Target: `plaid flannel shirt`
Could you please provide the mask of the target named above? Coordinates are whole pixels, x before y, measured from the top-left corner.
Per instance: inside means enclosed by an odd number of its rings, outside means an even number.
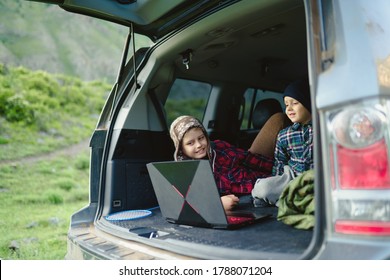
[[[284,171],[284,165],[289,165],[295,176],[298,175],[314,167],[313,156],[313,138],[312,123],[310,122],[304,125],[296,123],[280,131],[277,140],[274,159],[274,166],[272,172],[273,175],[281,175]]]
[[[216,140],[211,142],[212,153],[211,156],[211,161],[217,185],[221,194],[234,194],[239,195],[250,194],[257,179],[267,177],[271,175],[273,163],[272,158],[257,154],[253,154],[248,151],[238,148],[224,141]]]

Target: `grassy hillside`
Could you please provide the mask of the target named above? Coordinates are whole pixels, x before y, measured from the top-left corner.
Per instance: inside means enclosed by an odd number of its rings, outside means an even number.
[[[44,70],[51,73],[59,73],[78,77],[83,80],[94,80],[98,79],[112,83],[115,79],[117,72],[125,39],[128,29],[125,27],[80,15],[69,13],[54,5],[18,0],[0,0],[0,62],[9,66],[23,66],[35,70]],[[137,45],[147,45],[147,40],[142,37],[137,37]]]
[[[66,236],[71,214],[88,203],[89,161],[88,147],[75,155],[67,154],[31,162],[24,159],[28,156],[35,156],[63,148],[89,138],[92,134],[102,108],[116,76],[127,28],[98,20],[66,12],[56,6],[19,0],[0,0],[0,202],[0,259],[63,259],[66,252]],[[146,39],[138,36],[136,46],[148,44]],[[19,160],[15,163],[9,164],[8,160]]]
[[[49,152],[89,138],[93,131],[99,115],[111,86],[106,83],[98,81],[84,82],[77,78],[40,71],[32,71],[23,67],[10,67],[0,64],[0,216],[0,259],[63,259],[66,252],[66,236],[71,214],[88,203],[89,158],[88,147],[74,153],[67,153],[34,162],[24,161],[23,157]],[[13,164],[4,163],[5,159],[23,159]]]
[[[65,155],[31,164],[23,162],[11,165],[0,165],[0,213],[1,217],[0,222],[0,259],[27,260],[37,259],[41,260],[64,259],[67,247],[67,233],[71,215],[75,212],[88,204],[88,170],[89,166],[88,149],[73,156]]]
[[[22,67],[13,68],[0,64],[0,160],[15,159],[51,151],[79,142],[90,137],[94,129],[99,115],[111,86],[105,82],[93,81],[84,82],[77,78],[56,74],[52,74],[42,71],[32,71]]]

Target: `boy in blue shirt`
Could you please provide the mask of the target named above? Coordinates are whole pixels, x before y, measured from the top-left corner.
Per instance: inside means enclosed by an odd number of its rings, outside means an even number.
[[[314,167],[313,156],[313,136],[311,116],[310,89],[307,80],[300,80],[289,85],[284,92],[284,102],[286,106],[285,112],[288,117],[293,123],[291,126],[283,129],[279,132],[276,144],[274,156],[274,164],[272,173],[273,177],[258,179],[252,191],[252,196],[257,199],[255,203],[262,204],[263,200],[269,204],[276,204],[282,191],[291,179]]]
[[[295,177],[305,171],[313,168],[313,141],[311,115],[310,90],[307,81],[299,81],[291,84],[287,87],[284,93],[284,102],[286,106],[285,112],[288,117],[293,123],[292,125],[284,129],[279,132],[275,149],[274,160],[273,175],[280,175],[284,173],[284,166],[288,164]]]

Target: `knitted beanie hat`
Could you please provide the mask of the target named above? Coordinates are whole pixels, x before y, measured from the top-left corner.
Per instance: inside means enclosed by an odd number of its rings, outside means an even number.
[[[194,117],[190,116],[180,116],[173,121],[170,127],[170,136],[172,139],[174,143],[175,148],[174,157],[175,161],[186,159],[182,151],[182,147],[181,146],[183,137],[188,130],[192,128],[198,128],[202,129],[203,133],[207,138],[207,133],[204,127],[200,121]]]
[[[294,82],[287,86],[287,87],[284,92],[283,99],[287,96],[293,98],[299,102],[311,113],[310,89],[310,88],[307,80],[300,80]]]

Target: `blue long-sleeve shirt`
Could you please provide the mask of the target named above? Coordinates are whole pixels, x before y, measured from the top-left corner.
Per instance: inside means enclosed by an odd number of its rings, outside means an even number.
[[[314,167],[313,156],[313,138],[312,123],[310,122],[307,124],[303,125],[299,123],[295,123],[279,132],[276,144],[274,158],[274,164],[272,172],[273,175],[281,175],[284,171],[284,165],[289,165],[295,176],[296,176]]]

